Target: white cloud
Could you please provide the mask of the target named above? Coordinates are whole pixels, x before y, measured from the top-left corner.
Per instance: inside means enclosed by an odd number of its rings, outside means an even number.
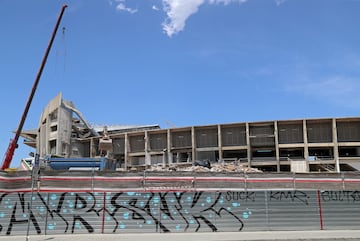
[[[167,14],[167,18],[162,24],[164,32],[170,37],[175,34],[181,31],[185,28],[186,20],[192,15],[196,13],[201,5],[205,3],[212,4],[220,4],[227,5],[231,3],[243,3],[248,0],[163,0],[164,10]]]
[[[116,6],[116,10],[121,11],[123,11],[128,12],[132,14],[137,12],[139,10],[131,8],[130,8],[126,6],[125,1],[126,0],[115,0]]]
[[[163,11],[166,13],[167,17],[162,24],[163,29],[166,34],[170,37],[179,32],[183,31],[185,27],[187,19],[192,15],[198,12],[200,6],[205,3],[213,5],[217,5],[221,4],[226,6],[231,3],[235,3],[242,4],[250,0],[160,0],[163,4]],[[110,0],[110,5],[115,4],[118,11],[125,11],[131,13],[136,13],[138,10],[126,6],[126,0]],[[277,6],[288,0],[274,0]],[[159,10],[157,6],[153,4],[152,9],[157,11]]]
[[[167,18],[163,24],[163,29],[170,38],[172,35],[181,31],[184,29],[186,20],[193,14],[198,11],[199,6],[203,4],[205,0],[186,0],[188,1],[180,0],[163,0],[164,10],[167,14]]]

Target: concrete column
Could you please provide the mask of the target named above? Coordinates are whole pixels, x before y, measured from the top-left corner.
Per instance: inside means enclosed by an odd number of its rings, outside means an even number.
[[[250,131],[249,124],[247,121],[246,126],[246,136],[247,148],[247,152],[248,166],[251,167],[251,161],[252,155],[251,151],[250,138]]]
[[[222,136],[221,125],[218,125],[218,146],[219,156],[219,160],[223,160],[222,145]]]
[[[173,162],[173,157],[171,149],[172,145],[172,143],[171,132],[169,128],[167,131],[167,155],[169,156],[167,156],[169,164],[172,164]]]
[[[146,166],[150,166],[151,164],[151,156],[149,152],[150,148],[149,137],[148,131],[145,131],[145,164]]]
[[[124,140],[125,138],[124,143],[124,167],[126,171],[128,168],[128,162],[130,161],[129,156],[129,137],[127,133],[125,133]]]
[[[303,133],[304,149],[304,158],[306,162],[307,170],[308,172],[310,168],[309,167],[309,153],[308,146],[307,129],[307,123],[305,119],[303,121]]]
[[[303,120],[303,133],[304,149],[304,157],[308,162],[309,158],[308,142],[307,133],[307,127],[306,120]]]
[[[45,146],[46,147],[44,155],[47,154],[51,153],[49,140],[50,138],[50,131],[51,133],[50,126],[50,121],[49,112],[47,112],[45,127],[46,134],[45,135],[45,140],[44,142],[46,143]],[[71,146],[70,148],[70,153],[71,151]],[[70,155],[72,154],[71,152]]]
[[[332,120],[332,134],[334,146],[333,148],[335,164],[336,172],[338,172],[338,174],[341,170],[340,171],[339,154],[338,147],[337,130],[336,120],[334,117]]]
[[[90,148],[89,153],[90,157],[93,157],[93,139],[95,138],[91,138],[90,141]],[[68,158],[69,158],[69,156],[65,156]]]
[[[274,132],[275,148],[276,156],[277,168],[277,172],[280,172],[280,156],[279,151],[278,134],[278,123],[276,120],[274,123]]]
[[[193,164],[196,159],[197,159],[196,154],[196,143],[195,132],[195,128],[193,127],[191,127],[191,131],[192,147],[192,162]]]

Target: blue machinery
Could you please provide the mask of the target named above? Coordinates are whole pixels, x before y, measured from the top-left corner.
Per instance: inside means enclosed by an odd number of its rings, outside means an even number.
[[[116,160],[107,158],[106,157],[90,158],[62,158],[52,157],[48,157],[44,159],[44,160],[51,169],[56,170],[69,170],[74,169],[79,170],[84,169],[82,170],[96,169],[101,171],[112,170],[116,170]]]

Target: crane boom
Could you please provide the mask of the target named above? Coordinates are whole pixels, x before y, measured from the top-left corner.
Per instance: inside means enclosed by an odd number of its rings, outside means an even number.
[[[68,5],[64,4],[61,9],[60,13],[57,20],[46,50],[41,63],[29,96],[23,113],[17,129],[15,135],[13,139],[11,139],[2,164],[1,169],[2,170],[4,170],[10,166],[15,150],[16,149],[18,145],[17,143],[19,138],[25,121],[35,92],[45,65],[52,45],[56,35],[59,26],[64,12]]]

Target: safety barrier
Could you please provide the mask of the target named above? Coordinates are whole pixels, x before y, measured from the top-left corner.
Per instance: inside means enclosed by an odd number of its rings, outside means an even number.
[[[150,192],[165,191],[210,191],[233,190],[271,190],[275,189],[300,190],[360,190],[360,176],[358,172],[350,173],[302,173],[225,173],[207,172],[203,173],[187,172],[140,172],[92,171],[40,171],[32,173],[26,172],[18,172],[10,173],[0,172],[0,192],[28,192],[34,189],[39,192],[66,192],[70,190],[74,192],[109,192],[132,191],[146,191]]]
[[[357,229],[360,221],[360,198],[359,185],[360,181],[358,173],[295,174],[289,173],[177,173],[135,172],[48,172],[41,170],[32,173],[26,172],[0,173],[0,235],[36,235],[92,233],[175,232],[244,231],[346,229]]]
[[[113,233],[189,232],[230,231],[298,230],[345,229],[357,229],[360,221],[359,211],[360,191],[302,190],[280,190],[248,191],[226,190],[209,192],[199,191],[125,192],[13,192],[0,194],[0,235],[40,235],[63,234],[100,233],[108,234]]]

